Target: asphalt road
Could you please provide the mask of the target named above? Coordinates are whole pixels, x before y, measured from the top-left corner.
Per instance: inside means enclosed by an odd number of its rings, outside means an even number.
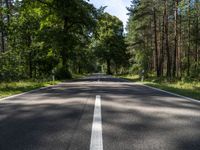
[[[96,150],[200,150],[200,103],[175,96],[149,88],[144,86],[131,83],[124,80],[97,74],[84,79],[71,82],[66,82],[58,85],[5,100],[0,101],[0,150],[91,150],[91,137],[94,123],[93,119],[94,109],[96,105],[95,99],[98,94],[101,99],[101,112],[97,109],[101,114],[102,132],[102,147]]]

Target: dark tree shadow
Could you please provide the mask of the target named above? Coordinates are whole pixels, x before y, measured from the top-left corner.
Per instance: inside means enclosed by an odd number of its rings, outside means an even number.
[[[153,150],[167,149],[174,150],[198,150],[200,146],[200,104],[195,102],[182,99],[163,92],[159,92],[139,85],[130,85],[127,81],[119,82],[115,79],[111,78],[105,79],[103,83],[93,83],[97,79],[92,79],[76,80],[76,82],[69,82],[35,92],[27,94],[4,101],[0,103],[0,150],[42,150],[46,149],[51,150],[60,149],[69,150],[78,150],[89,149],[92,124],[94,105],[94,100],[96,95],[101,95],[102,99],[103,135],[105,150],[112,150],[113,148],[121,150],[125,149],[130,150],[136,149]],[[111,82],[109,85],[105,83]]]

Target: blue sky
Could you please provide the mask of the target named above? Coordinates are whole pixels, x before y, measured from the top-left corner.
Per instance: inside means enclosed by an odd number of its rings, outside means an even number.
[[[123,20],[124,26],[125,28],[126,24],[126,23],[128,19],[128,16],[126,15],[128,12],[126,8],[130,6],[130,1],[132,0],[90,0],[90,3],[94,4],[95,7],[98,8],[101,6],[107,6],[107,9],[106,7],[105,12],[107,12],[111,14],[112,15],[117,16],[122,22]]]

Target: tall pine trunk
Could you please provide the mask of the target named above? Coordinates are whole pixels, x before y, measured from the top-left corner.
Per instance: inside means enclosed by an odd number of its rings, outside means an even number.
[[[188,43],[187,58],[187,76],[190,76],[190,64],[191,66],[190,61],[190,55],[191,41],[191,26],[190,28],[191,23],[190,12],[191,14],[190,10],[191,12],[190,7],[190,1],[192,0],[189,0],[188,3]]]
[[[111,68],[110,59],[107,59],[107,74],[113,74],[111,72]]]
[[[66,35],[68,31],[67,24],[68,26],[68,18],[66,17],[64,17],[64,22],[63,33],[64,31],[63,35],[64,33],[63,42],[66,43],[65,45],[63,45],[61,52],[62,63],[63,67],[66,67],[67,69],[67,45],[66,47],[67,44],[68,38],[67,40],[67,35]]]
[[[3,17],[3,13],[1,11],[0,15],[2,23],[1,30],[1,48],[2,52],[5,52],[5,41],[4,36],[5,38],[4,29]],[[0,1],[1,9],[3,6],[3,0]]]
[[[172,73],[173,77],[175,77],[177,72],[177,55],[178,49],[177,51],[178,47],[178,26],[177,28],[178,22],[178,7],[177,9],[178,5],[178,0],[175,0],[175,4],[174,19],[175,17],[174,24],[174,30],[175,34],[174,35],[174,45],[175,43],[174,52],[173,67],[173,72]]]
[[[10,12],[9,8],[10,10],[10,4],[9,0],[5,0],[6,8],[8,10],[6,15],[7,17],[7,23],[11,22],[10,21],[10,17],[9,10]]]
[[[166,44],[165,42],[167,57],[167,77],[171,77],[171,58],[169,46],[169,42],[168,29],[168,8],[167,4],[168,6],[168,2],[169,1],[165,0],[164,9],[165,14],[164,12],[165,20],[165,36]]]
[[[155,59],[156,67],[157,77],[160,77],[161,75],[159,65],[158,50],[158,45],[157,30],[157,25],[156,10],[154,6],[153,11],[154,16],[153,14],[154,18],[153,16],[154,20],[153,18],[154,22],[154,37],[155,51]]]
[[[199,50],[199,46],[198,42],[199,38],[199,19],[197,16],[197,30],[196,43],[196,71],[198,69],[199,65],[199,52],[200,54]]]
[[[180,77],[182,77],[182,59],[181,61],[182,55],[182,48],[183,50],[182,45],[183,44],[182,40],[183,42],[182,37],[183,39],[182,34],[183,36],[182,31],[182,12],[180,9],[179,14],[179,41],[178,52],[178,56],[177,71],[178,73],[176,74]]]
[[[27,46],[29,50],[28,60],[29,74],[29,78],[32,78],[33,72],[33,68],[32,59],[33,55],[32,54],[31,45],[32,41],[31,36],[30,34],[27,34],[27,38],[26,36],[27,40],[26,43],[27,41]]]
[[[5,52],[5,44],[4,35],[4,31],[1,31],[1,48],[2,52]]]
[[[197,15],[196,16],[196,33],[195,37],[196,35],[195,40],[195,67],[196,73],[198,71],[199,59],[199,43],[198,45],[199,39],[199,6],[198,2],[199,4],[198,0],[196,0],[195,3],[195,10]]]
[[[161,74],[163,77],[163,70],[164,56],[165,42],[165,8],[163,11],[163,16],[162,25],[161,29],[162,27],[161,32],[162,32],[161,35],[161,45],[160,54],[159,69],[161,70]]]

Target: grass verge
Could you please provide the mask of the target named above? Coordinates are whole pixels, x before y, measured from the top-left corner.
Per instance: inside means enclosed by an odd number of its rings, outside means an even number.
[[[36,81],[30,80],[22,80],[24,81],[10,82],[0,82],[0,99],[5,97],[13,95],[18,94],[29,91],[39,88],[57,84],[62,81],[44,81],[40,80]],[[84,74],[73,74],[73,78],[71,79],[77,79],[82,78],[86,76],[86,74],[82,75]],[[68,81],[67,79],[66,81]]]
[[[170,82],[164,79],[162,80],[158,80],[154,77],[150,77],[152,78],[146,79],[143,83],[143,84],[157,88],[171,92],[181,95],[185,96],[199,100],[200,100],[200,82],[198,81],[178,81],[180,80],[170,81]],[[127,79],[134,82],[141,82],[139,76],[135,75],[125,75],[121,76],[118,77],[122,78]]]
[[[72,78],[73,77],[72,79],[79,79],[86,77],[88,74],[72,74]]]
[[[39,88],[48,86],[52,85],[57,84],[60,82],[58,81],[34,81],[29,80],[25,81],[11,82],[4,82],[0,83],[0,98],[2,98],[16,94],[17,94],[25,92]]]

